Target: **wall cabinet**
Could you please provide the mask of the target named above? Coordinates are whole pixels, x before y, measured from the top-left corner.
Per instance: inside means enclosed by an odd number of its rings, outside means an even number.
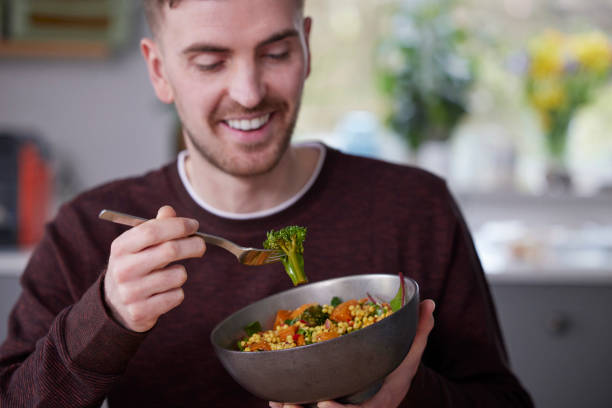
[[[520,282],[492,282],[491,286],[512,366],[524,385],[530,391],[537,408],[572,408],[576,407],[609,408],[612,403],[612,320],[609,315],[612,310],[612,278],[607,284],[599,283],[593,285]]]

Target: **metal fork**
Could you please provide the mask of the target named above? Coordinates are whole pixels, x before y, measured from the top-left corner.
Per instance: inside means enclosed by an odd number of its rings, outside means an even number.
[[[246,265],[253,266],[263,265],[280,261],[284,255],[281,251],[253,248],[242,247],[224,238],[214,235],[197,232],[193,235],[203,238],[205,242],[225,249],[233,254],[237,257],[238,261]],[[99,214],[99,218],[105,220],[124,225],[133,226],[139,225],[148,220],[147,219],[115,211],[104,209]]]

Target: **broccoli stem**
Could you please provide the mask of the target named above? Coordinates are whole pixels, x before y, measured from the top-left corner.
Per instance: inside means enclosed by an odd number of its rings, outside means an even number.
[[[304,283],[308,281],[306,276],[304,272],[304,260],[303,255],[293,251],[288,253],[286,257],[283,257],[282,262],[284,266],[287,273],[291,279],[294,286]]]

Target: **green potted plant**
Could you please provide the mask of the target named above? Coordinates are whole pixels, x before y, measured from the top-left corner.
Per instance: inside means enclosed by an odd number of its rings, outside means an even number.
[[[467,34],[453,23],[451,12],[453,4],[453,0],[402,1],[393,15],[390,33],[382,42],[378,53],[379,80],[381,89],[390,101],[389,113],[387,122],[391,129],[406,141],[415,154],[426,141],[447,141],[456,125],[467,111],[469,91],[474,79],[474,62],[460,51]]]

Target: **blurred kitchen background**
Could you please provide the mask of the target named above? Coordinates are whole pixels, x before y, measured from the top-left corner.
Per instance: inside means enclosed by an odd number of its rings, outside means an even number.
[[[315,19],[312,34],[313,71],[308,81],[294,140],[320,140],[347,152],[424,167],[446,178],[464,212],[492,288],[512,365],[539,407],[612,407],[612,228],[612,0],[306,0],[307,13]],[[18,280],[45,221],[55,213],[59,205],[83,190],[111,179],[144,172],[174,158],[179,147],[177,118],[171,108],[156,101],[137,43],[147,32],[138,0],[0,0],[0,287],[0,342],[6,335],[6,318],[19,292]]]

